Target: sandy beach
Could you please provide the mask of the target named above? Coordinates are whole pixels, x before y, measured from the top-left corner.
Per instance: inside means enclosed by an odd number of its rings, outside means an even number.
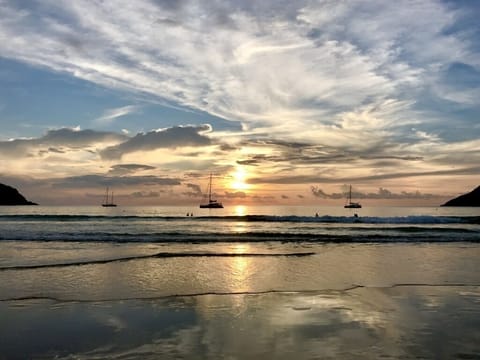
[[[426,358],[430,359],[477,358],[480,353],[480,279],[478,263],[480,247],[476,244],[363,244],[279,245],[266,249],[264,244],[225,244],[209,245],[211,251],[229,253],[237,252],[239,256],[217,257],[194,254],[184,257],[152,257],[125,260],[127,254],[157,254],[159,249],[178,253],[183,245],[159,246],[142,244],[122,247],[122,260],[93,264],[78,264],[82,255],[80,250],[62,251],[63,259],[56,259],[62,266],[39,266],[32,263],[21,268],[0,270],[0,319],[0,359],[172,359],[266,359],[317,359]],[[23,251],[13,242],[2,242],[3,253]],[[307,256],[284,256],[294,252],[314,253]],[[264,256],[248,256],[241,253],[269,253]]]

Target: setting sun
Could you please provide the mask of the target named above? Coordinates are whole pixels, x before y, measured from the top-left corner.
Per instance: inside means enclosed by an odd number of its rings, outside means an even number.
[[[244,167],[237,167],[235,172],[232,175],[232,181],[230,185],[230,186],[233,190],[240,191],[248,190],[251,186],[245,182],[247,173]]]

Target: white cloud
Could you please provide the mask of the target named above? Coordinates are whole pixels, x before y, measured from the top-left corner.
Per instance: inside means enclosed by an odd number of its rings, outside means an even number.
[[[120,159],[142,163],[144,151],[171,150],[170,158],[157,159],[151,165],[162,163],[192,169],[199,159],[185,159],[185,154],[173,150],[174,146],[202,147],[226,141],[233,148],[244,140],[266,138],[289,142],[300,141],[320,147],[325,153],[315,165],[304,164],[313,175],[330,170],[326,166],[318,171],[322,160],[340,156],[344,164],[335,164],[336,168],[349,167],[348,175],[366,176],[373,171],[365,157],[380,158],[390,152],[394,157],[417,158],[423,161],[408,162],[408,172],[433,171],[441,164],[447,168],[450,160],[471,167],[479,157],[470,151],[478,146],[470,141],[479,128],[475,125],[455,143],[449,145],[446,123],[448,116],[436,116],[438,102],[452,101],[463,109],[477,106],[478,86],[463,87],[445,80],[445,69],[455,62],[469,65],[468,75],[480,67],[480,56],[476,38],[461,23],[465,11],[439,0],[409,1],[307,1],[281,2],[270,0],[259,2],[232,1],[210,2],[187,1],[183,2],[136,1],[50,0],[35,3],[35,9],[20,8],[22,2],[0,0],[0,52],[2,56],[71,75],[107,87],[125,90],[160,101],[205,112],[242,123],[242,132],[204,134],[188,127],[175,129],[180,137],[172,137],[172,130],[156,130],[130,137],[120,135],[108,145],[100,144],[95,150],[109,160]],[[95,120],[98,126],[139,110],[137,104],[107,110]],[[0,143],[0,147],[14,153],[20,149],[26,154],[37,142],[15,140],[12,144]],[[230,166],[229,159],[206,156],[201,166]],[[300,169],[292,156],[274,170],[289,172]],[[242,148],[241,159],[251,162],[249,148]],[[89,156],[82,164],[97,165]],[[270,155],[278,150],[269,148],[264,151]],[[386,168],[374,171],[387,172],[395,169]]]
[[[122,107],[105,110],[103,114],[98,118],[94,120],[98,124],[106,124],[110,123],[117,118],[120,117],[133,113],[137,111],[139,107],[135,105],[127,105],[129,106],[124,106]]]
[[[454,23],[459,15],[438,1],[356,2],[298,2],[283,9],[275,8],[276,14],[267,10],[275,4],[268,2],[254,9],[233,3],[203,5],[193,2],[177,7],[162,7],[146,0],[131,2],[121,0],[99,3],[86,0],[74,1],[46,1],[41,9],[53,8],[49,13],[20,11],[5,1],[1,9],[7,16],[0,20],[0,50],[5,56],[73,74],[78,77],[104,85],[144,93],[227,118],[257,125],[258,121],[274,126],[288,118],[300,123],[313,121],[321,125],[329,120],[328,114],[354,110],[368,103],[382,102],[387,98],[400,101],[411,100],[409,86],[421,87],[422,81],[435,81],[434,71],[444,64],[471,54],[462,40],[442,31]],[[107,111],[98,121],[108,121],[136,110],[134,105]]]

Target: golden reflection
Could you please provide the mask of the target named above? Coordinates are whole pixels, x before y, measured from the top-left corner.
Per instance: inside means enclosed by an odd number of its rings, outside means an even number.
[[[232,249],[234,254],[242,254],[249,253],[250,251],[250,245],[248,244],[238,243],[240,244],[235,244]]]
[[[246,214],[246,207],[242,205],[238,205],[234,207],[234,212],[236,216],[245,216]]]
[[[249,282],[250,274],[252,271],[251,267],[252,263],[250,257],[240,256],[236,256],[231,258],[231,271],[230,275],[231,277],[230,282],[231,290],[234,292],[245,292],[250,289]],[[249,253],[251,247],[247,244],[235,244],[233,248],[233,253],[238,254],[244,254]]]
[[[232,231],[235,233],[245,233],[247,230],[248,223],[243,221],[241,222],[237,222],[233,223],[232,227]],[[234,207],[234,215],[237,216],[245,216],[247,213],[247,207],[242,205],[238,205]]]

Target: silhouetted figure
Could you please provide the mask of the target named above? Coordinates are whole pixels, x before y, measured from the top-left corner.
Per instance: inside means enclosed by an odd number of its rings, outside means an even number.
[[[319,217],[318,212],[317,214],[316,212],[315,217]]]
[[[356,212],[354,215],[355,218],[358,218],[358,214]]]

